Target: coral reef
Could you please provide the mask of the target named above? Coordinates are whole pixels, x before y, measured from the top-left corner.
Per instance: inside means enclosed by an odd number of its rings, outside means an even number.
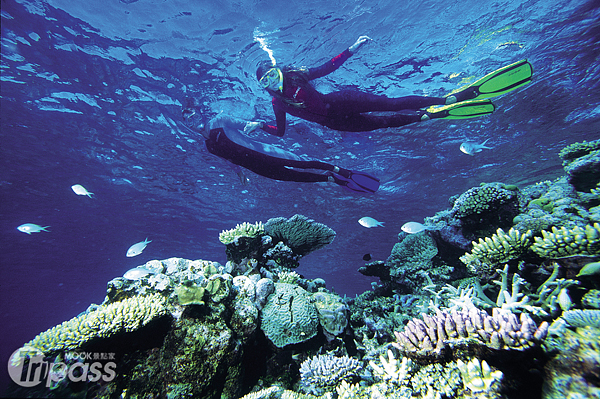
[[[319,323],[317,311],[312,303],[308,292],[302,288],[296,285],[284,283],[275,283],[275,292],[269,296],[266,304],[262,310],[261,323],[261,328],[269,340],[277,347],[281,348],[287,345],[303,342],[313,337],[317,334],[317,330]]]
[[[269,219],[264,226],[265,232],[277,242],[281,241],[292,249],[294,253],[302,256],[321,248],[332,242],[336,234],[332,229],[324,225],[302,215],[297,214],[288,219],[282,217]]]
[[[500,397],[500,393],[495,391],[501,385],[499,383],[503,376],[502,372],[498,370],[493,371],[485,360],[480,361],[476,357],[465,363],[460,359],[456,362],[460,372],[464,387],[468,389],[473,394],[477,395],[478,398],[483,398]],[[493,389],[494,385],[496,389]]]

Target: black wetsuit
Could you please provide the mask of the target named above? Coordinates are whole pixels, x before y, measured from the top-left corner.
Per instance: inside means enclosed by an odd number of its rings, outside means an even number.
[[[324,162],[313,160],[306,160],[294,154],[271,145],[252,140],[242,133],[246,122],[227,116],[221,115],[209,122],[210,133],[205,143],[209,152],[267,178],[285,181],[306,182],[326,182],[329,178],[328,174],[296,170],[291,168],[308,169],[314,169],[328,171],[333,171],[335,166]]]
[[[285,134],[286,113],[293,115],[306,120],[312,121],[336,130],[357,132],[364,131],[370,131],[382,128],[402,126],[420,121],[422,114],[416,111],[429,106],[445,104],[445,98],[435,97],[413,96],[394,98],[353,90],[338,91],[327,94],[319,93],[308,81],[327,75],[338,69],[351,55],[350,50],[345,51],[319,67],[306,69],[295,70],[288,67],[282,69],[284,78],[283,93],[269,91],[273,96],[272,102],[276,120],[276,126],[264,125],[262,130],[281,137]],[[406,113],[398,113],[387,115],[373,115],[368,112],[387,112],[410,111]]]

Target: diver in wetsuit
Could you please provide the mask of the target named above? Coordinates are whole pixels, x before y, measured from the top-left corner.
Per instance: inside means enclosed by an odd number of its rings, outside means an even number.
[[[256,76],[260,83],[272,96],[272,104],[276,119],[276,126],[261,122],[256,126],[269,133],[280,137],[284,135],[287,113],[306,120],[312,121],[336,130],[357,132],[392,127],[398,127],[435,118],[448,119],[461,119],[485,115],[494,111],[495,107],[488,98],[499,95],[528,83],[531,79],[531,65],[525,60],[500,69],[477,81],[478,87],[471,86],[445,97],[410,96],[394,98],[353,90],[346,90],[323,94],[319,92],[311,85],[310,81],[327,75],[338,69],[350,56],[371,39],[366,36],[360,36],[354,44],[337,56],[320,66],[313,68],[279,67],[268,61],[262,63],[257,67]],[[493,94],[476,91],[486,83],[485,90],[492,86]],[[373,115],[369,112],[397,112],[389,115]],[[422,109],[438,105],[442,107]]]
[[[221,114],[207,122],[203,122],[194,109],[188,106],[183,111],[184,124],[194,131],[203,134],[208,151],[234,164],[250,170],[262,176],[276,180],[302,182],[333,182],[355,192],[368,193],[375,193],[379,187],[379,179],[363,172],[349,170],[317,160],[308,160],[274,146],[253,140],[242,133],[256,127],[254,122],[248,122]],[[325,171],[325,173],[310,171],[311,169]]]

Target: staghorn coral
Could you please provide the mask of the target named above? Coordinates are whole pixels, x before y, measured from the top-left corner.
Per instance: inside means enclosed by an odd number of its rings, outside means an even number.
[[[263,223],[259,221],[253,224],[245,222],[237,225],[234,229],[226,230],[222,231],[219,235],[219,240],[224,244],[230,244],[236,241],[237,237],[255,237],[265,232]]]
[[[343,380],[356,375],[361,370],[362,366],[358,360],[347,356],[338,357],[329,355],[317,355],[304,361],[300,367],[301,380],[302,388],[305,392],[320,395],[327,391],[333,391],[336,386]]]
[[[323,224],[317,222],[302,215],[297,214],[288,219],[281,217],[269,219],[264,226],[265,232],[277,242],[281,241],[292,249],[294,253],[302,256],[321,248],[332,242],[336,235],[335,231]]]
[[[600,223],[594,223],[594,225],[587,225],[584,227],[576,226],[571,229],[553,227],[551,232],[546,231],[542,231],[542,238],[535,236],[535,241],[531,248],[531,250],[541,257],[546,258],[558,258],[576,255],[600,255]]]
[[[338,399],[354,399],[359,397],[360,391],[360,387],[358,383],[352,384],[347,383],[345,380],[342,380],[340,384],[336,387],[336,391],[338,395]]]
[[[79,348],[84,344],[95,338],[106,338],[121,333],[134,331],[147,324],[154,319],[166,314],[165,303],[165,298],[157,294],[145,296],[136,296],[106,305],[101,306],[92,311],[85,313],[41,333],[25,345],[36,348],[45,353],[61,350],[71,350]]]
[[[274,399],[278,397],[282,390],[279,386],[272,386],[271,387],[262,389],[259,391],[252,392],[243,396],[243,397],[239,399]]]
[[[277,272],[278,282],[283,283],[293,284],[297,284],[298,280],[300,279],[300,275],[294,271],[282,271],[278,273]]]
[[[432,316],[422,314],[423,320],[415,318],[408,322],[403,332],[394,332],[398,341],[392,344],[404,353],[419,356],[439,356],[447,346],[464,345],[480,345],[495,349],[512,349],[523,350],[534,345],[545,336],[549,323],[543,322],[538,328],[532,319],[525,313],[521,313],[520,320],[510,311],[497,308],[492,308],[492,317],[485,312],[473,307],[469,309],[444,311],[436,309],[436,315]]]
[[[524,233],[512,228],[506,234],[500,227],[495,234],[484,239],[480,238],[479,242],[473,242],[473,248],[471,252],[460,257],[460,259],[473,273],[480,274],[480,273],[488,275],[493,273],[489,268],[495,268],[496,265],[507,262],[512,259],[516,259],[525,253],[530,245],[532,232],[528,231]],[[484,266],[484,269],[479,269]]]
[[[318,316],[315,306],[311,303],[309,293],[299,286],[285,283],[275,283],[275,291],[268,298],[267,302],[262,310],[261,321],[261,328],[269,340],[276,346],[281,348],[289,344],[293,344],[306,341],[316,335],[319,323]]]

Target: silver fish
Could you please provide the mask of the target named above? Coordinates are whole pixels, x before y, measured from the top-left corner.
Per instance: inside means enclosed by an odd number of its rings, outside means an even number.
[[[415,234],[427,229],[428,228],[424,225],[420,223],[416,222],[406,222],[401,228],[401,230],[407,233],[411,234]]]
[[[31,223],[27,223],[21,225],[17,227],[17,230],[24,233],[29,234],[42,231],[49,232],[48,230],[45,230],[51,226],[47,226],[43,227],[36,224]]]
[[[131,246],[127,251],[126,256],[129,257],[133,257],[138,255],[141,254],[147,245],[147,244],[151,242],[151,240],[145,239],[147,240],[140,242],[139,242]]]
[[[486,139],[483,143],[479,144],[474,142],[463,142],[460,146],[460,151],[468,155],[474,156],[476,152],[477,153],[482,151],[482,149],[491,149],[494,147],[488,147],[484,145],[490,140]]]
[[[123,275],[123,277],[129,280],[138,280],[145,276],[149,274],[155,274],[155,272],[147,269],[141,266],[139,266],[126,271]]]
[[[369,217],[363,217],[358,220],[358,222],[364,227],[369,228],[376,227],[381,226],[379,227],[384,227],[384,222],[380,222],[373,218]]]
[[[77,184],[70,187],[77,195],[85,195],[91,198],[94,193],[89,192],[89,191],[82,186],[82,185]]]

